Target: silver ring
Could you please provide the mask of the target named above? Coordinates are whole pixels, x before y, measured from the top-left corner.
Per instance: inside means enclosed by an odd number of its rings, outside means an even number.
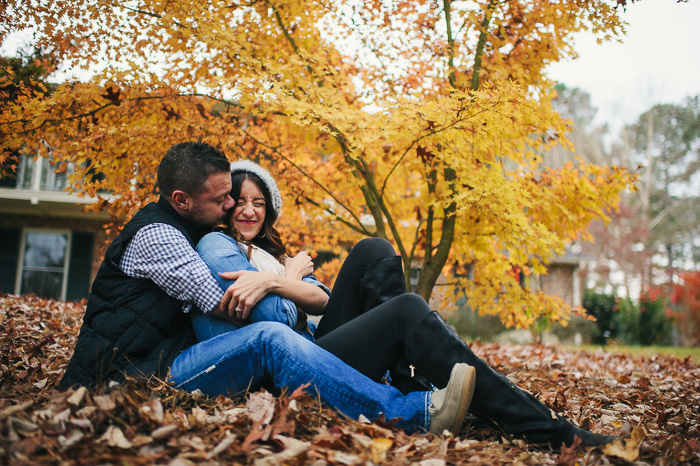
[[[237,307],[235,309],[236,312],[241,312],[241,309]]]

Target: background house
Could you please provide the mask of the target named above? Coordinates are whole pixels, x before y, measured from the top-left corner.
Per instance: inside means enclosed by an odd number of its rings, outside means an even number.
[[[99,265],[100,252],[106,238],[103,226],[110,219],[106,213],[97,214],[83,211],[84,205],[92,203],[95,199],[78,197],[65,192],[66,173],[56,173],[47,159],[20,156],[16,176],[0,178],[0,292],[11,294],[25,294],[32,293],[42,297],[66,300],[78,300],[87,297],[93,279]]]
[[[580,273],[580,268],[582,261],[581,255],[572,251],[567,249],[566,253],[553,259],[547,268],[547,273],[543,275],[537,275],[532,278],[531,283],[534,289],[538,289],[549,295],[558,297],[571,306],[582,306],[582,287]]]

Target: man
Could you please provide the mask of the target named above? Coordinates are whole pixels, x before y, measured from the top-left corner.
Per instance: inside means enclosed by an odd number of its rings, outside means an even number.
[[[329,353],[300,336],[285,325],[272,322],[259,323],[195,344],[187,312],[194,306],[225,318],[231,318],[222,292],[207,267],[194,250],[194,245],[211,227],[222,222],[232,207],[230,165],[223,153],[203,142],[184,142],[171,147],[159,165],[157,176],[161,197],[138,212],[109,247],[93,284],[76,347],[59,387],[63,389],[78,385],[93,387],[131,377],[167,377],[179,388],[214,395],[235,395],[268,383],[277,389],[298,387],[308,382],[320,395],[322,400],[351,417],[401,418],[397,425],[408,430],[424,429],[440,434],[445,428],[457,434],[468,408],[474,388],[474,369],[465,364],[455,364],[447,388],[433,392],[422,391],[403,395],[395,388],[373,382]]]

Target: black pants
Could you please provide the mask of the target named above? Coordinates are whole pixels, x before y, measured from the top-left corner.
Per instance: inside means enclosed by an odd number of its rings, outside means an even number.
[[[533,396],[523,391],[476,356],[456,332],[417,295],[406,293],[401,265],[391,245],[383,239],[372,238],[363,240],[354,247],[342,267],[316,334],[318,344],[370,378],[377,380],[389,369],[392,375],[392,384],[404,393],[426,389],[433,385],[440,389],[446,386],[453,366],[457,363],[466,363],[476,368],[476,385],[470,411],[481,420],[506,434],[520,435],[535,443],[559,447],[563,441],[572,442],[573,424],[556,415]]]
[[[396,256],[394,249],[387,241],[377,238],[367,238],[357,243],[350,252],[343,264],[337,278],[323,316],[316,332],[316,341],[318,345],[337,356],[346,363],[374,380],[379,380],[392,365],[405,354],[404,342],[406,335],[430,313],[430,308],[423,298],[417,295],[405,292],[405,288],[397,291],[398,296],[393,297],[375,307],[368,308],[377,302],[363,299],[368,285],[362,281],[383,279],[372,275],[372,268],[381,266],[378,261]]]

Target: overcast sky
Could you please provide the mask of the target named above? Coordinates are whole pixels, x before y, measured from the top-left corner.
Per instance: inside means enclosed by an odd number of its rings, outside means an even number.
[[[640,0],[628,6],[622,17],[628,23],[627,33],[622,42],[606,42],[598,46],[590,34],[581,34],[576,40],[576,48],[580,58],[569,62],[555,64],[550,69],[550,76],[570,87],[578,87],[588,92],[592,98],[592,103],[598,110],[598,121],[610,123],[612,129],[635,120],[638,115],[656,103],[680,103],[688,96],[700,94],[700,0],[690,0],[686,3],[679,3],[675,0]]]

